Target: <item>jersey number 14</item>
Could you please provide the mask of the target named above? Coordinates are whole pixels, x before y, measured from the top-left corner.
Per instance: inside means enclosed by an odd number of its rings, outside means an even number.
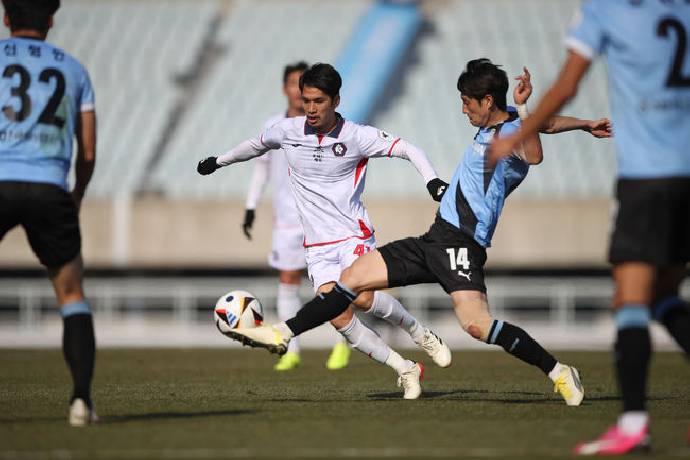
[[[456,248],[449,248],[445,250],[448,253],[450,261],[450,266],[451,270],[457,270],[459,265],[464,270],[470,270],[470,262],[468,256],[468,248],[457,248],[457,254],[456,252]]]

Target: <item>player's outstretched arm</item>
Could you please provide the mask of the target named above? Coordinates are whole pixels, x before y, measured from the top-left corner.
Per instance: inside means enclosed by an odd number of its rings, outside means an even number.
[[[569,131],[577,130],[581,130],[589,133],[596,138],[608,138],[612,137],[612,126],[611,121],[607,118],[603,118],[596,120],[578,119],[580,118],[565,116],[553,116],[548,120],[547,125],[541,128],[540,132],[547,134],[556,134]]]
[[[398,139],[398,141],[391,147],[389,156],[405,159],[411,162],[423,178],[426,184],[426,187],[430,195],[435,201],[440,202],[449,184],[439,178],[431,162],[425,152],[421,149],[402,139]]]
[[[517,145],[524,142],[528,137],[538,132],[540,128],[546,124],[548,120],[564,106],[566,102],[575,96],[580,81],[590,66],[590,60],[571,51],[563,67],[557,80],[542,98],[533,114],[524,121],[521,129],[514,135],[494,141],[490,147],[488,152],[490,164],[495,164],[498,160],[511,154]]]
[[[262,155],[271,150],[280,148],[284,135],[284,131],[279,123],[266,130],[259,136],[244,141],[232,149],[219,156],[212,156],[200,161],[197,166],[197,172],[202,175],[207,175],[211,174],[221,167],[227,166],[239,162],[243,162]]]
[[[77,122],[78,124],[76,128],[77,152],[75,167],[75,184],[72,193],[73,198],[79,210],[81,202],[91,178],[95,167],[96,155],[96,112],[92,110],[80,113]]]

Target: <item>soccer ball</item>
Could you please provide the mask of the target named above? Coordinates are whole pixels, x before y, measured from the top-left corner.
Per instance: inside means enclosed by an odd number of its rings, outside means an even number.
[[[221,296],[216,303],[214,310],[214,321],[219,331],[224,334],[233,329],[240,328],[252,328],[261,325],[263,321],[263,311],[262,306],[258,299],[252,294],[248,292],[240,290],[235,290]]]

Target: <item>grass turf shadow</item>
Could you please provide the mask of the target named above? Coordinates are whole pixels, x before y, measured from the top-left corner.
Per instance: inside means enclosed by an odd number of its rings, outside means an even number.
[[[174,419],[185,419],[211,417],[236,416],[256,413],[258,410],[222,410],[220,411],[179,412],[158,412],[134,414],[113,415],[102,417],[98,425],[107,424],[125,423],[129,422],[140,421]],[[66,421],[66,416],[54,416],[50,417],[32,417],[0,418],[0,424],[26,423],[41,422]]]

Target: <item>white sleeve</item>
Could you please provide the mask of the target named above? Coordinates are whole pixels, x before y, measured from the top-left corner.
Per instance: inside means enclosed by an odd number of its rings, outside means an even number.
[[[264,189],[269,179],[270,171],[270,156],[264,156],[257,159],[255,162],[248,192],[246,200],[245,209],[256,209]]]
[[[390,149],[389,156],[405,159],[412,163],[423,178],[426,183],[438,177],[433,165],[424,151],[402,139],[397,139]]]
[[[226,166],[238,162],[242,162],[263,155],[271,150],[280,148],[284,135],[284,131],[279,123],[262,132],[261,135],[244,141],[232,149],[217,157],[216,163],[220,167]]]

